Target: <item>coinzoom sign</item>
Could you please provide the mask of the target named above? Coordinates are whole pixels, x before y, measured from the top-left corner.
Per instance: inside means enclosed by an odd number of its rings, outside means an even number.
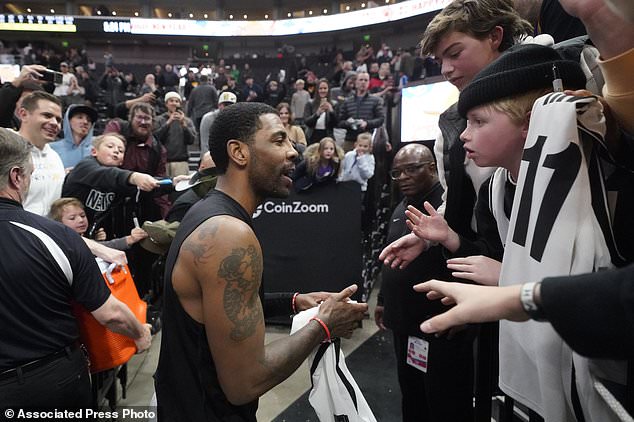
[[[263,212],[269,214],[323,214],[329,212],[329,204],[309,204],[298,201],[293,201],[289,203],[285,202],[278,203],[273,201],[268,201],[263,204],[259,205],[253,215],[254,219],[260,216]]]

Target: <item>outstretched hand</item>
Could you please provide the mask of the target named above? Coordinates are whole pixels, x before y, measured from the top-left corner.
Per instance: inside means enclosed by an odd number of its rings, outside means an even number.
[[[405,213],[408,218],[407,225],[414,234],[420,238],[430,241],[442,243],[448,238],[449,227],[443,216],[437,212],[435,208],[427,201],[424,204],[424,208],[429,215],[425,215],[425,213],[410,205]]]
[[[482,285],[495,286],[499,285],[499,280],[501,268],[501,262],[485,256],[480,255],[458,258],[454,258],[447,260],[447,268],[453,270],[452,276],[463,279],[470,280]]]
[[[405,213],[408,218],[407,225],[413,233],[420,238],[433,243],[439,243],[452,252],[454,252],[460,247],[460,240],[458,236],[449,226],[443,215],[437,212],[435,208],[427,201],[424,204],[424,208],[428,215],[410,205]]]
[[[414,290],[427,293],[427,297],[431,300],[440,299],[444,305],[456,305],[447,311],[423,322],[420,327],[424,333],[433,333],[445,331],[452,327],[472,323],[478,323],[496,321],[502,319],[506,319],[514,321],[523,321],[528,320],[528,315],[524,312],[520,300],[520,284],[503,287],[478,286],[459,283],[452,283],[436,280],[414,285]]]
[[[136,172],[133,172],[129,178],[129,183],[135,185],[140,189],[147,192],[159,187],[158,181],[152,176],[148,174]]]
[[[428,243],[415,235],[410,233],[394,241],[383,249],[379,256],[379,260],[383,262],[385,266],[389,266],[393,269],[397,268],[401,269],[405,268],[424,251],[428,248]]]

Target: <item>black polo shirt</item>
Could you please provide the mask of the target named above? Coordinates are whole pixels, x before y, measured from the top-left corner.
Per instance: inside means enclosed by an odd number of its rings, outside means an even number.
[[[77,322],[71,311],[71,300],[75,300],[92,312],[105,303],[110,294],[94,258],[80,236],[64,225],[24,210],[19,203],[0,197],[0,322],[0,372],[56,352],[78,339],[79,333]]]

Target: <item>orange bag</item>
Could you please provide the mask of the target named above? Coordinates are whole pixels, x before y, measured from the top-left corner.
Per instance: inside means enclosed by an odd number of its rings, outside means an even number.
[[[94,373],[110,369],[125,363],[136,353],[136,346],[133,340],[123,335],[115,333],[103,326],[81,305],[74,303],[73,309],[79,323],[81,342],[86,346],[90,360],[90,372]],[[122,267],[107,263],[101,260],[97,259],[103,274],[104,280],[114,296],[127,305],[142,325],[146,320],[147,304],[139,298],[135,285],[127,265]]]

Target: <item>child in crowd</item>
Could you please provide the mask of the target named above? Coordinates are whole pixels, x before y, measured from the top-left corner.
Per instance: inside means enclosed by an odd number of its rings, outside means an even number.
[[[304,153],[304,160],[297,167],[293,175],[294,186],[297,191],[301,191],[306,190],[315,185],[331,182],[335,182],[339,176],[341,163],[344,154],[342,149],[337,146],[333,138],[325,137],[317,144],[313,144],[308,147]]]
[[[79,200],[75,198],[64,197],[57,200],[52,204],[49,216],[54,220],[60,222],[69,227],[83,237],[88,229],[88,220],[82,204]],[[142,228],[133,228],[130,235],[123,237],[106,241],[104,229],[100,229],[94,239],[100,241],[105,246],[119,250],[127,250],[134,244],[147,237],[148,235]]]
[[[303,79],[298,79],[295,83],[295,87],[296,91],[292,95],[291,99],[290,108],[291,113],[294,117],[295,125],[303,125],[303,119],[305,107],[307,103],[311,101],[311,95],[304,89],[305,83]]]
[[[125,151],[125,141],[122,136],[114,133],[108,133],[94,138],[91,156],[81,160],[67,176],[62,191],[62,197],[70,197],[77,198],[84,205],[89,224],[87,237],[91,237],[96,233],[96,229],[106,224],[105,219],[115,202],[127,196],[134,196],[138,189],[145,191],[152,191],[156,185],[156,179],[150,175],[118,168],[123,162]],[[110,232],[107,227],[106,231]]]
[[[367,182],[374,175],[375,161],[372,151],[372,135],[369,133],[362,133],[357,136],[353,150],[346,153],[343,160],[342,171],[338,181],[357,181],[361,186],[361,191],[364,192],[367,190]]]

